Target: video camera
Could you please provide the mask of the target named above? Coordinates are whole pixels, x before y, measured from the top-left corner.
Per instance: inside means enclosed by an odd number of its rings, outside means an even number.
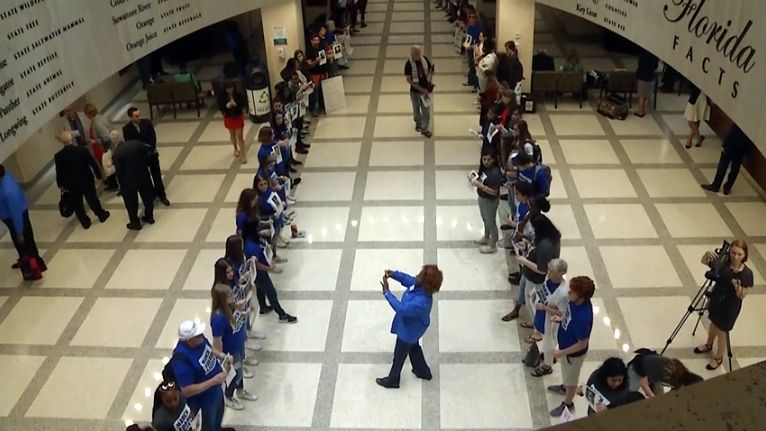
[[[720,275],[720,271],[729,265],[730,257],[730,250],[731,244],[727,241],[724,240],[721,247],[714,250],[718,257],[709,262],[708,265],[710,269],[705,273],[705,277],[710,280],[717,282]]]

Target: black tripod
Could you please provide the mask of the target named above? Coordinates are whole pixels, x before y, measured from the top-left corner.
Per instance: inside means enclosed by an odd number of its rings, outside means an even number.
[[[694,336],[704,313],[708,308],[708,304],[710,299],[710,290],[714,284],[714,280],[706,277],[706,281],[702,285],[690,304],[687,308],[686,312],[667,340],[665,345],[659,355],[663,355],[678,334],[685,323],[692,314],[696,312],[698,315],[692,334]],[[732,355],[730,339],[728,330],[725,332],[727,355],[728,359],[729,371],[732,371]]]

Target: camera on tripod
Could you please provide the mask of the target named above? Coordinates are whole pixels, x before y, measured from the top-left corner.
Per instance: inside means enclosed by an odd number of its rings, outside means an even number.
[[[705,276],[708,280],[717,281],[720,275],[720,271],[730,264],[730,249],[731,245],[728,241],[724,240],[721,247],[715,250],[717,257],[709,262],[708,265],[710,269],[706,271]]]

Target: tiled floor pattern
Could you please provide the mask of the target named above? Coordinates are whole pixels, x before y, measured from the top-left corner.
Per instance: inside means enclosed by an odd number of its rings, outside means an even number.
[[[261,398],[242,412],[227,411],[225,421],[240,430],[295,429],[533,429],[551,424],[547,411],[561,400],[543,391],[559,374],[536,381],[521,364],[524,330],[498,319],[513,305],[502,255],[481,256],[470,241],[481,234],[474,194],[464,177],[478,159],[479,144],[466,133],[476,122],[472,97],[461,87],[463,63],[451,50],[449,28],[428,1],[370,1],[370,26],[355,39],[365,59],[354,61],[345,79],[352,109],[320,119],[298,192],[297,218],[311,241],[289,247],[284,274],[274,277],[286,309],[300,317],[297,326],[280,326],[271,317],[257,319],[256,326],[269,335],[255,378],[245,384]],[[85,231],[56,215],[56,186],[40,183],[30,195],[37,196],[30,214],[50,268],[43,283],[25,284],[5,265],[14,257],[7,236],[2,240],[0,278],[0,430],[116,430],[124,420],[144,421],[150,416],[151,398],[163,362],[174,342],[176,325],[181,319],[208,319],[210,270],[233,226],[233,207],[239,190],[251,182],[254,166],[235,163],[221,123],[212,107],[200,119],[185,114],[174,121],[166,115],[157,123],[161,158],[173,207],[157,209],[157,224],[137,233],[124,231],[125,216],[118,198],[103,196],[113,220]],[[583,381],[602,359],[639,346],[660,347],[685,310],[705,271],[698,263],[701,253],[732,236],[748,239],[757,286],[747,300],[732,338],[736,368],[766,358],[760,313],[766,306],[763,275],[766,250],[765,205],[743,177],[730,197],[703,194],[696,184],[712,175],[720,143],[707,129],[706,147],[685,151],[681,97],[661,94],[659,110],[643,120],[609,121],[595,114],[593,99],[582,108],[565,100],[556,111],[547,103],[527,118],[555,175],[551,216],[564,234],[562,256],[570,262],[570,275],[587,274],[597,279],[597,317]],[[405,370],[400,391],[378,389],[372,379],[386,373],[394,340],[388,332],[392,313],[379,294],[377,280],[386,266],[416,272],[422,262],[438,262],[446,275],[423,346],[436,378],[422,383]],[[402,70],[409,44],[421,42],[438,67],[433,139],[424,139],[413,131]],[[561,54],[574,45],[589,64],[612,68],[633,60],[604,54],[597,45],[575,44],[542,30],[535,35],[539,45]],[[706,377],[714,377],[688,349],[703,340],[704,329],[692,336],[689,322],[669,350]],[[212,77],[222,59],[214,58],[202,71]],[[585,403],[577,399],[576,417],[585,414]],[[113,119],[124,115],[125,106],[115,106]],[[257,128],[249,128],[250,143]]]

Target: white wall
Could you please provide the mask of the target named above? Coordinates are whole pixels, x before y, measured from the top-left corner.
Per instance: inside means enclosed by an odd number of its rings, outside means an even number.
[[[56,140],[55,135],[62,130],[62,119],[56,115],[45,123],[28,139],[22,142],[19,148],[7,159],[3,162],[8,170],[12,172],[21,183],[27,183],[31,181],[52,162],[53,154],[60,149],[60,143]],[[94,87],[76,101],[74,105],[81,109],[84,104],[88,102],[95,104],[99,109],[103,109],[110,103],[128,86],[136,81],[138,77],[136,67],[131,67],[123,75],[115,74],[109,77]]]

